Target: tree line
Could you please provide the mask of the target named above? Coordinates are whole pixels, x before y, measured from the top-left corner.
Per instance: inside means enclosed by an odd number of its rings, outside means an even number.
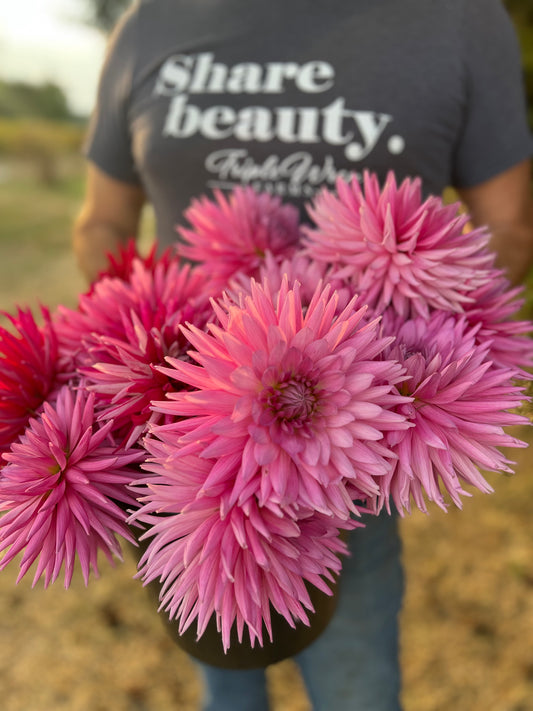
[[[0,80],[0,117],[12,119],[25,118],[34,118],[58,121],[65,121],[73,119],[65,94],[61,88],[52,82],[36,85],[20,81],[12,82]]]
[[[75,118],[70,112],[66,96],[60,87],[50,82],[40,85],[34,85],[21,82],[0,81],[0,118],[26,118],[33,117],[51,120],[71,120]],[[530,122],[533,129],[533,0],[503,0],[513,20],[521,43],[524,77],[530,113]],[[121,14],[131,5],[133,0],[81,0],[85,7],[84,21],[108,34],[116,23]]]

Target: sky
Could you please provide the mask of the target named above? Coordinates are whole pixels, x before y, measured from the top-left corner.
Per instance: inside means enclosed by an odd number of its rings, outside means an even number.
[[[0,79],[24,81],[38,84],[48,81],[54,82],[64,90],[71,110],[80,115],[88,115],[94,103],[99,73],[105,52],[106,40],[102,34],[83,23],[82,15],[84,6],[81,0],[0,0]]]

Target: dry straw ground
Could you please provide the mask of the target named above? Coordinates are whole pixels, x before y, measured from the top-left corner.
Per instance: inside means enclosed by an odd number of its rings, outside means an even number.
[[[491,476],[495,491],[492,496],[477,495],[465,502],[464,511],[451,510],[445,514],[433,508],[430,515],[416,514],[402,521],[407,587],[402,623],[402,662],[405,680],[404,711],[533,711],[533,527],[531,513],[533,498],[533,449],[510,452],[518,463],[515,477]],[[136,564],[128,551],[125,563],[113,569],[102,562],[102,577],[84,588],[78,575],[69,592],[57,584],[46,591],[32,588],[28,579],[15,586],[16,572],[12,567],[0,574],[0,707],[6,711],[197,711],[200,688],[190,661],[170,641],[149,598],[139,582],[132,580]],[[40,300],[51,305],[72,300],[82,284],[68,250],[68,226],[79,200],[79,183],[44,191],[23,180],[0,186],[0,308],[12,310],[15,302],[35,304]],[[286,661],[268,671],[274,711],[305,711],[310,709],[294,666]],[[523,438],[532,438],[529,430],[516,433]]]

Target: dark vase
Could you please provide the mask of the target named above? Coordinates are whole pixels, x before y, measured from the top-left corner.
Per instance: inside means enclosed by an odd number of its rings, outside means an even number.
[[[235,624],[232,628],[229,649],[224,653],[221,634],[217,631],[214,615],[210,620],[204,633],[200,639],[196,639],[196,626],[194,622],[183,634],[179,635],[177,622],[169,619],[165,611],[161,613],[163,620],[168,632],[177,645],[197,660],[216,667],[231,669],[247,669],[262,668],[297,654],[311,644],[327,627],[335,611],[337,604],[339,583],[332,586],[333,594],[327,595],[312,585],[307,586],[315,612],[309,614],[310,626],[297,622],[293,629],[283,617],[271,608],[272,638],[271,643],[265,628],[263,630],[263,647],[256,642],[252,648],[245,628],[242,643],[238,641]],[[156,580],[147,586],[149,593],[159,598],[160,584]],[[141,554],[146,544],[140,543]]]

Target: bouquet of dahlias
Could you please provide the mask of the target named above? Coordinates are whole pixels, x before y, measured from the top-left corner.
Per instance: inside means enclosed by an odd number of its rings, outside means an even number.
[[[335,193],[324,189],[309,207],[310,225],[301,224],[295,207],[247,188],[194,201],[185,215],[189,223],[176,250],[141,258],[132,245],[111,259],[108,271],[80,298],[77,309],[43,310],[38,319],[22,308],[0,332],[0,511],[1,569],[21,553],[19,579],[35,564],[34,583],[43,575],[45,587],[62,573],[68,587],[78,558],[86,583],[101,549],[111,562],[122,554],[117,537],[147,542],[137,577],[161,584],[161,604],[183,633],[195,622],[198,638],[214,619],[226,651],[233,628],[242,642],[245,629],[252,645],[272,638],[271,614],[281,615],[290,626],[310,623],[310,586],[329,594],[347,549],[342,533],[360,527],[360,513],[388,515],[394,507],[402,514],[431,500],[443,508],[469,494],[464,485],[492,492],[480,470],[510,472],[512,465],[500,448],[526,446],[505,432],[504,426],[529,422],[515,411],[525,398],[521,383],[533,361],[531,323],[515,320],[522,302],[495,263],[486,229],[468,229],[468,217],[435,197],[422,201],[419,180],[406,180],[398,186],[392,173],[383,187],[368,173],[363,182],[338,180]]]

